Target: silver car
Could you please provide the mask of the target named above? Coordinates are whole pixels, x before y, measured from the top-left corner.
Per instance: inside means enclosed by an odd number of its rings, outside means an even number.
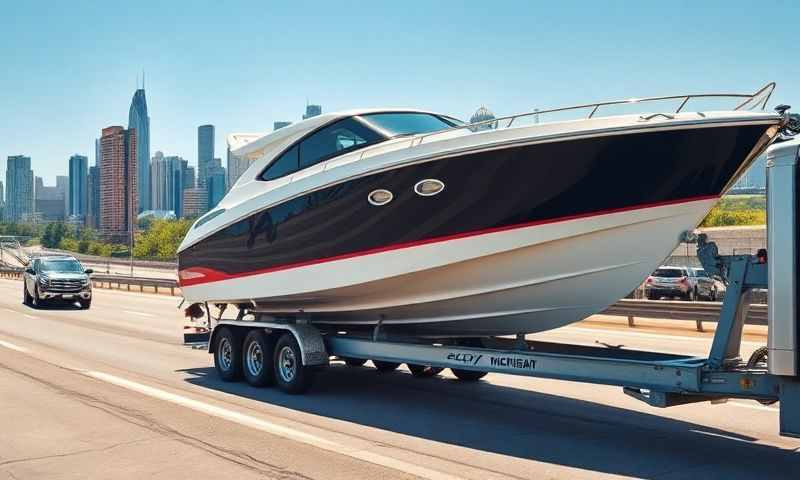
[[[33,258],[23,273],[23,304],[36,307],[40,307],[53,300],[62,300],[72,302],[78,301],[82,309],[90,308],[92,297],[91,283],[89,275],[94,272],[90,269],[84,269],[78,260],[70,256],[43,256]]]

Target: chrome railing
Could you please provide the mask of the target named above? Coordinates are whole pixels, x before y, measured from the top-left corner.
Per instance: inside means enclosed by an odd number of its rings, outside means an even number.
[[[669,100],[681,100],[680,104],[674,112],[676,114],[681,112],[690,100],[705,98],[729,98],[744,99],[732,110],[736,111],[741,110],[751,111],[757,109],[764,110],[770,97],[776,86],[775,82],[770,82],[753,94],[719,93],[678,95],[640,98],[592,103],[544,110],[537,110],[458,126],[413,137],[409,146],[419,145],[424,139],[434,136],[465,129],[476,131],[489,126],[494,129],[509,128],[518,119],[526,117],[534,117],[538,120],[539,116],[553,113],[591,109],[586,119],[593,118],[600,108],[616,105],[626,105]],[[501,122],[508,122],[501,128]]]
[[[680,113],[690,100],[705,98],[723,98],[744,99],[732,110],[736,111],[741,110],[751,111],[757,109],[764,110],[776,86],[775,82],[770,82],[753,94],[719,93],[678,95],[640,98],[601,102],[543,110],[538,110],[461,125],[438,131],[408,137],[408,148],[420,145],[425,139],[440,135],[444,135],[455,131],[464,130],[479,131],[491,125],[491,129],[503,129],[511,127],[516,119],[534,116],[538,120],[539,116],[553,113],[591,109],[586,119],[592,119],[600,108],[616,105],[628,105],[671,100],[681,100],[679,106],[674,110],[674,114]],[[361,149],[358,160],[371,156],[371,153],[385,147],[380,143],[373,146]],[[648,120],[660,116],[670,119],[674,118],[672,114],[662,113],[654,113],[647,117],[641,117]],[[504,126],[500,127],[500,122],[507,122]],[[327,164],[323,169],[327,171]]]

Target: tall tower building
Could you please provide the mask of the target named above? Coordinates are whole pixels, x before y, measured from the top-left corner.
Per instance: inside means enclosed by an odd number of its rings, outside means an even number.
[[[69,216],[85,217],[87,210],[87,203],[88,157],[76,154],[70,157],[69,162]]]
[[[135,90],[129,112],[129,117],[128,130],[135,130],[136,146],[136,162],[137,168],[136,172],[138,191],[138,212],[150,209],[150,169],[149,165],[150,155],[150,120],[148,113],[144,87],[143,88]]]
[[[7,195],[6,212],[6,218],[12,222],[17,222],[30,219],[34,211],[34,178],[31,168],[31,161],[30,157],[20,155],[7,157],[6,182]]]
[[[139,194],[137,186],[138,181],[137,156],[137,132],[133,129],[126,130],[119,126],[112,126],[103,129],[101,138],[102,162],[100,169],[100,230],[114,241],[125,242],[134,229],[138,207]]]
[[[157,152],[152,161],[151,166],[153,185],[152,210],[169,211],[174,212],[176,217],[180,217],[182,209],[183,197],[183,184],[184,180],[183,175],[187,161],[177,156],[163,156],[162,152]]]
[[[225,168],[220,166],[215,166],[209,168],[207,178],[207,191],[208,197],[207,210],[213,209],[221,200],[224,196],[226,191]]]
[[[273,125],[273,130],[278,130],[282,128],[286,127],[292,124],[292,122],[290,121],[275,121]]]
[[[196,184],[196,168],[193,166],[189,166],[188,163],[183,165],[183,189],[195,188]]]
[[[100,172],[98,166],[93,166],[88,168],[87,187],[87,194],[86,225],[91,228],[95,229],[99,228],[100,193]]]
[[[214,159],[214,150],[215,128],[213,125],[203,125],[198,128],[198,187],[205,187],[206,184],[207,172],[209,165]]]
[[[306,112],[303,116],[303,119],[306,119],[321,115],[322,111],[321,105],[311,104],[306,105]]]

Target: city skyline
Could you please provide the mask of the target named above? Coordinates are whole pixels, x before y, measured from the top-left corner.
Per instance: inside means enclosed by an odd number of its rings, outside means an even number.
[[[779,84],[770,106],[800,97],[800,66],[786,58],[786,46],[793,44],[793,29],[799,6],[784,1],[771,8],[770,22],[752,22],[752,10],[737,2],[630,5],[626,3],[549,5],[532,2],[509,2],[502,9],[479,3],[458,7],[423,3],[427,15],[421,20],[410,7],[390,4],[361,5],[346,14],[337,5],[317,4],[314,16],[300,6],[259,4],[230,6],[201,3],[191,9],[145,1],[120,6],[112,18],[87,3],[52,4],[44,17],[35,4],[15,4],[13,14],[0,18],[0,25],[13,41],[0,45],[5,71],[15,72],[0,79],[0,88],[10,94],[0,121],[0,159],[19,154],[32,157],[33,167],[51,184],[64,158],[75,152],[89,156],[97,130],[106,125],[127,125],[126,109],[144,68],[151,124],[151,152],[157,149],[196,162],[196,127],[208,123],[215,124],[218,151],[230,132],[271,132],[274,121],[300,121],[305,103],[322,104],[325,112],[372,106],[413,106],[466,118],[483,102],[498,116],[535,108],[545,108],[591,101],[688,92],[753,91],[772,79]],[[430,39],[457,39],[466,32],[498,32],[479,41],[434,41]],[[49,130],[41,119],[69,118],[65,125]],[[70,25],[89,21],[95,28],[77,31]],[[341,52],[351,52],[356,61],[344,61]],[[210,35],[200,25],[217,29],[219,35]],[[212,59],[224,59],[225,67],[215,67]],[[234,33],[243,31],[259,32],[245,37]],[[343,33],[342,24],[358,33]]]

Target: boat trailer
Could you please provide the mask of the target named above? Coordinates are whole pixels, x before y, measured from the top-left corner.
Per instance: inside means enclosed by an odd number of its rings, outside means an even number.
[[[341,358],[349,365],[361,365],[371,359],[379,369],[390,370],[405,362],[416,376],[428,376],[448,367],[461,380],[476,380],[490,372],[621,386],[624,393],[658,408],[704,401],[723,402],[730,398],[751,399],[766,404],[780,402],[780,435],[800,437],[800,264],[798,255],[800,198],[800,139],[773,145],[768,152],[768,249],[755,255],[719,255],[717,247],[703,235],[695,236],[698,257],[707,272],[727,279],[727,291],[708,358],[633,350],[620,347],[574,345],[527,340],[523,334],[515,338],[453,339],[398,338],[386,335],[378,326],[368,333],[322,331],[307,322],[240,313],[236,319],[213,318],[207,305],[207,329],[185,335],[185,342],[206,344],[223,379],[234,380],[243,376],[250,384],[262,386],[273,382],[289,393],[305,392],[315,371],[329,364],[331,356]],[[743,329],[753,290],[768,288],[768,344],[745,361],[740,354]]]

